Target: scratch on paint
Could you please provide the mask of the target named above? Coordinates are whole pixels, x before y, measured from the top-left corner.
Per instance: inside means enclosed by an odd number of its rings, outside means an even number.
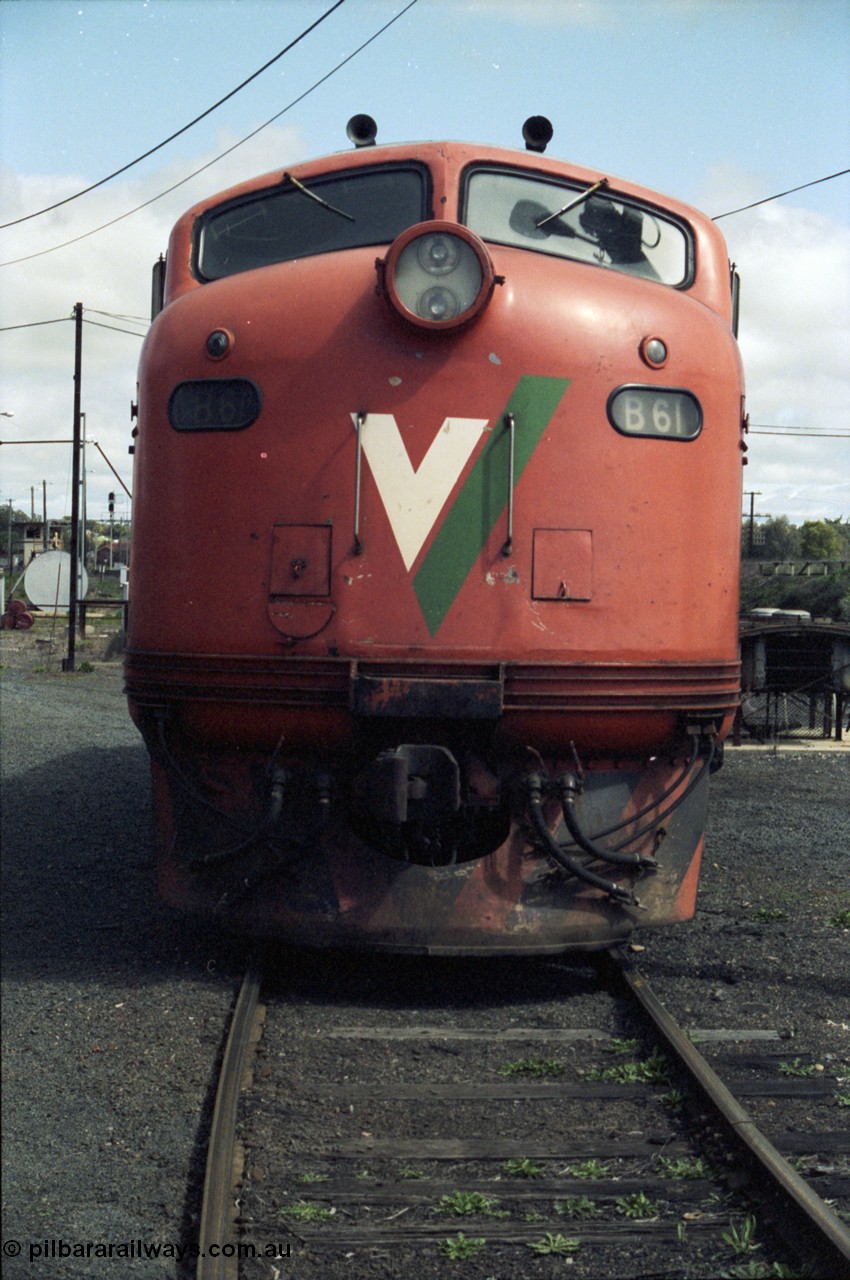
[[[534,627],[544,633],[550,633],[552,629],[543,622],[539,615],[538,603],[531,601],[531,622]]]

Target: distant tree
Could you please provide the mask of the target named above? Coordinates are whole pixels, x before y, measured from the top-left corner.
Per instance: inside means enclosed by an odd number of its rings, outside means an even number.
[[[754,549],[756,558],[768,560],[790,560],[800,556],[800,533],[797,527],[791,523],[785,515],[774,518],[768,518],[760,527],[760,542]]]
[[[835,524],[823,520],[819,521],[806,521],[800,528],[800,544],[801,554],[807,559],[837,559],[841,557],[844,546],[844,539]]]
[[[14,508],[11,503],[3,503],[0,507],[0,555],[8,557],[9,543],[9,534],[11,530],[13,544],[17,542],[21,535],[21,527],[29,523],[31,518],[28,513],[19,508]]]
[[[755,574],[744,578],[741,587],[741,614],[745,615],[754,608],[763,607],[809,611],[813,617],[828,618],[838,621],[850,621],[850,568],[823,576],[809,577],[805,575],[781,576]]]
[[[841,517],[835,518],[827,518],[825,523],[835,530],[841,540],[842,546],[840,554],[842,558],[850,558],[850,522]]]

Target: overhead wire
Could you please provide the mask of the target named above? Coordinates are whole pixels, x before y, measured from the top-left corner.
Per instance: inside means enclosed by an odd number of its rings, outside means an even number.
[[[850,438],[850,432],[839,430],[807,428],[757,427],[750,426],[748,434],[766,434],[778,436],[815,437],[826,438]]]
[[[714,216],[711,220],[716,221],[779,199],[785,196],[834,179],[850,173],[850,169],[845,169],[831,174],[748,204],[739,208]]]
[[[90,313],[103,316],[107,318],[131,322],[136,321],[148,325],[150,321],[148,317],[109,312],[87,307],[85,310]]]
[[[149,321],[141,317],[114,315],[94,309],[86,308],[84,313],[83,322],[86,324],[129,334],[143,338],[145,334],[92,320],[86,318],[88,313],[133,323],[137,322],[149,326]],[[41,327],[49,325],[68,322],[73,319],[73,315],[49,320],[37,321],[7,326],[0,326],[0,332],[4,332]]]
[[[66,316],[53,319],[19,324],[0,327],[0,332],[39,327],[60,323],[64,323],[71,320],[72,316]]]
[[[113,226],[170,194],[220,161],[260,133],[316,90],[382,35],[414,6],[419,0],[409,0],[408,4],[344,59],[281,110],[251,132],[211,160],[155,196],[109,221],[78,236],[37,252],[1,262],[0,267],[11,266],[40,257],[77,243]]]
[[[61,207],[102,186],[154,154],[179,137],[231,99],[294,48],[346,1],[336,0],[330,8],[284,48],[229,92],[200,114],[157,144],[103,178],[67,197],[48,206],[0,225],[0,230],[18,225]]]
[[[87,320],[84,315],[83,323],[91,326],[126,334],[142,339],[147,335],[138,331],[123,329],[113,325],[105,324],[101,322],[91,320]]]

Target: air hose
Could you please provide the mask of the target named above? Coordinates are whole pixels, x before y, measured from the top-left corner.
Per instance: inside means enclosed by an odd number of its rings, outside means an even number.
[[[566,870],[586,883],[604,891],[612,900],[638,908],[641,905],[631,890],[622,887],[593,872],[565,852],[554,838],[549,830],[543,810],[543,776],[536,772],[530,772],[525,778],[529,809],[535,829],[553,859]],[[634,865],[634,859],[625,859]]]

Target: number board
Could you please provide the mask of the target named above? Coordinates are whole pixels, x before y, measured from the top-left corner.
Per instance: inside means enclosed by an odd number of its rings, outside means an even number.
[[[607,406],[609,419],[614,427],[624,435],[686,441],[695,439],[702,429],[702,410],[694,394],[681,389],[640,386],[618,388],[610,397]]]

